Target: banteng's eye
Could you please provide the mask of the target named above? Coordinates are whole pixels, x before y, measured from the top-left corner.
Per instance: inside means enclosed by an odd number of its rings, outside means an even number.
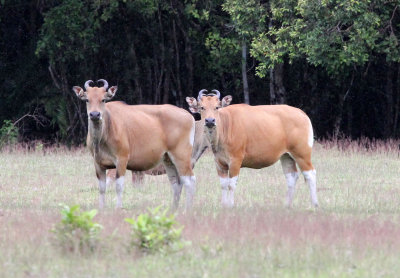
[[[205,108],[204,107],[200,107],[201,110],[205,110]]]
[[[217,107],[215,109],[217,110],[221,107]]]

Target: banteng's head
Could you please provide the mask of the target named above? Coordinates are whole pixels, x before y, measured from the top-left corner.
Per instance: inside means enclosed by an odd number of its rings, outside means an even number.
[[[212,90],[212,93],[208,94],[206,89],[202,89],[199,93],[197,100],[192,97],[187,97],[186,100],[189,106],[190,111],[193,113],[201,113],[201,118],[204,122],[205,126],[209,128],[214,128],[216,125],[218,117],[219,109],[229,105],[232,100],[232,96],[228,95],[221,100],[220,99],[220,92],[217,90]]]
[[[86,81],[84,86],[85,90],[78,86],[74,86],[73,90],[77,96],[82,100],[87,101],[87,112],[89,120],[97,122],[102,120],[102,115],[105,109],[105,102],[113,98],[117,90],[117,86],[113,86],[110,88],[108,88],[108,82],[103,79],[99,79],[96,83],[102,82],[102,87],[91,86],[95,83],[91,80]]]

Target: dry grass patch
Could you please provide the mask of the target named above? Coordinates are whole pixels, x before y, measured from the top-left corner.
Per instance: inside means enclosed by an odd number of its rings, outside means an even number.
[[[315,147],[313,161],[317,170],[320,210],[311,209],[309,191],[303,179],[299,179],[293,209],[289,210],[284,207],[286,189],[284,177],[279,164],[260,170],[242,169],[238,182],[234,208],[230,210],[220,209],[220,186],[211,154],[207,154],[201,159],[195,169],[197,180],[197,193],[192,214],[183,214],[182,208],[178,211],[177,220],[184,225],[183,238],[193,243],[181,251],[167,256],[159,254],[145,256],[128,251],[130,228],[123,220],[127,217],[135,217],[151,208],[158,206],[168,207],[173,199],[166,176],[146,176],[143,187],[133,187],[128,181],[123,195],[124,209],[115,210],[115,188],[108,188],[106,195],[106,209],[98,213],[94,220],[102,225],[100,248],[90,255],[64,254],[52,246],[50,229],[60,220],[59,203],[80,205],[85,210],[97,208],[98,194],[92,159],[85,149],[46,149],[35,152],[22,149],[2,152],[0,158],[0,277],[122,277],[133,276],[156,277],[379,277],[396,277],[400,270],[398,250],[400,246],[400,192],[399,176],[400,162],[398,149],[385,146],[368,151],[357,145],[338,148],[326,143]]]

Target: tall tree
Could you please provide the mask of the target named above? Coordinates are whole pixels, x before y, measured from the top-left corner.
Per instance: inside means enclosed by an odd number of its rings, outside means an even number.
[[[400,49],[398,45],[399,21],[399,1],[372,0],[368,1],[356,1],[338,0],[328,1],[311,0],[301,1],[285,0],[285,1],[271,1],[271,14],[274,25],[266,32],[262,33],[252,43],[252,54],[261,61],[258,71],[259,75],[265,75],[265,71],[275,65],[280,64],[286,59],[291,62],[297,59],[305,59],[312,65],[321,67],[327,71],[333,79],[342,80],[348,79],[347,89],[339,93],[338,110],[337,117],[335,121],[335,133],[338,134],[342,120],[344,103],[347,97],[351,92],[355,74],[361,67],[365,67],[372,63],[377,62],[376,58],[383,54],[387,62],[400,62]]]

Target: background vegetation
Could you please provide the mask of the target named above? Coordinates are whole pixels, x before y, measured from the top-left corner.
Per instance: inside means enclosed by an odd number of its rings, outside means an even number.
[[[19,140],[39,139],[43,141],[79,144],[84,141],[87,123],[84,105],[71,92],[72,85],[82,85],[86,80],[104,78],[120,88],[116,98],[131,104],[146,103],[169,103],[184,107],[184,96],[195,95],[202,88],[217,88],[224,94],[233,94],[235,103],[246,102],[253,104],[287,103],[305,110],[311,117],[318,137],[345,135],[352,138],[398,138],[400,134],[399,114],[400,106],[400,0],[394,0],[265,0],[45,0],[1,0],[0,6],[0,124],[9,119],[19,128]]]

